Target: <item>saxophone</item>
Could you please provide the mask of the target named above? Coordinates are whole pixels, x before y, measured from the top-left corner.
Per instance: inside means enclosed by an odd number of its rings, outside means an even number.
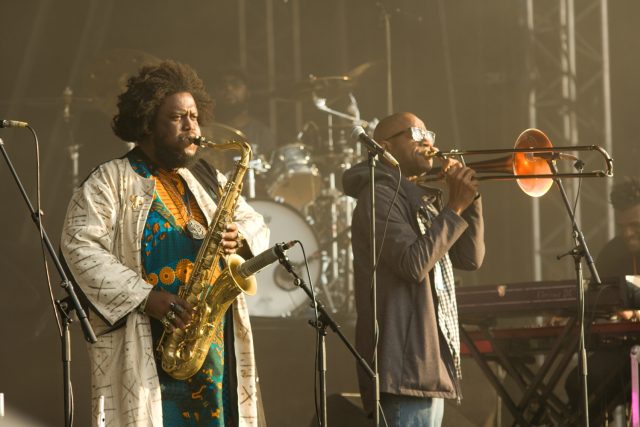
[[[241,155],[232,176],[228,181],[219,202],[216,212],[197,255],[192,273],[187,282],[180,289],[178,295],[195,307],[191,321],[184,331],[176,328],[172,331],[165,328],[156,350],[160,356],[162,369],[172,377],[179,380],[187,379],[194,375],[202,366],[222,319],[232,302],[242,293],[255,295],[257,284],[254,276],[243,278],[235,273],[237,269],[244,261],[237,253],[226,257],[220,244],[226,224],[232,221],[233,215],[242,187],[242,180],[251,159],[251,146],[244,140],[225,140],[219,143],[211,142],[202,137],[195,137],[192,141],[201,146],[224,150],[229,149],[239,150]],[[220,260],[224,266],[220,272]]]

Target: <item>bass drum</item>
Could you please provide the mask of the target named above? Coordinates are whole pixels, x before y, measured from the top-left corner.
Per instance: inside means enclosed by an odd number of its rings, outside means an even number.
[[[252,296],[246,296],[250,316],[275,317],[288,317],[294,315],[307,306],[310,301],[305,292],[293,284],[293,277],[277,262],[271,264],[256,274],[258,286],[256,294]],[[279,243],[298,239],[303,245],[306,253],[309,266],[309,271],[314,287],[318,287],[321,270],[321,260],[318,241],[314,231],[297,210],[285,204],[269,200],[252,199],[247,201],[257,212],[263,215],[265,222],[270,230],[270,246]],[[307,278],[302,250],[296,245],[288,251],[287,255],[297,274],[306,282]]]

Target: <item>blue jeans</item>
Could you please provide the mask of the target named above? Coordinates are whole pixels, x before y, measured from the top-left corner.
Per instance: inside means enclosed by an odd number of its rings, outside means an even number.
[[[440,427],[442,423],[444,408],[444,400],[441,398],[428,398],[397,395],[385,393],[380,393],[380,401],[388,427]],[[381,427],[385,425],[381,415],[380,420]]]

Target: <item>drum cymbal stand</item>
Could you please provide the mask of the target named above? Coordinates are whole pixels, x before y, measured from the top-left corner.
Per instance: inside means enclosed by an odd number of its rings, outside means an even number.
[[[71,87],[67,86],[63,91],[63,96],[62,96],[64,104],[63,115],[63,119],[67,132],[70,144],[67,148],[71,162],[72,188],[75,189],[79,183],[79,152],[81,145],[76,143],[71,121],[72,116],[71,111],[71,105],[73,94]]]
[[[338,286],[342,294],[343,308],[350,314],[353,310],[353,301],[354,289],[352,266],[352,252],[349,239],[341,249],[338,225],[344,216],[344,224],[348,227],[351,222],[351,214],[353,207],[353,202],[348,198],[343,198],[341,192],[336,185],[336,170],[332,168],[327,176],[328,187],[323,192],[323,196],[330,198],[330,226],[331,246],[330,250],[331,274],[331,287]],[[333,131],[333,116],[348,120],[354,126],[368,127],[370,123],[361,119],[356,100],[352,93],[348,93],[350,103],[347,109],[348,113],[344,113],[328,107],[326,98],[322,98],[313,93],[313,100],[316,107],[327,114],[327,142],[330,160],[339,160],[345,169],[351,166],[351,157],[353,157],[353,150],[349,153],[344,152],[336,153]],[[341,131],[337,147],[345,147],[347,144],[345,132]],[[323,269],[323,276],[327,271]]]
[[[332,281],[330,284],[328,276],[327,270],[335,264],[335,263],[326,250],[320,250],[321,260],[321,266],[320,285],[327,300],[328,305],[332,313],[336,313],[337,311],[336,305],[333,299],[330,285],[335,281],[335,276],[332,277]]]
[[[270,165],[260,156],[259,157],[248,162],[248,167],[246,173],[246,177],[244,189],[246,192],[246,199],[256,199],[256,172],[261,173],[265,173],[270,169]],[[234,157],[234,161],[238,162],[240,159],[239,155],[238,157]]]

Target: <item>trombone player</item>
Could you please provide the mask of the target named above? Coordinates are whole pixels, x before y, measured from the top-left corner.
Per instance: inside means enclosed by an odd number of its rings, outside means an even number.
[[[460,343],[452,267],[470,270],[479,269],[484,257],[484,231],[481,199],[474,171],[452,159],[442,159],[442,173],[448,188],[446,200],[438,189],[417,186],[414,179],[433,168],[435,153],[435,133],[427,129],[423,121],[411,113],[397,113],[383,119],[375,129],[374,139],[397,159],[402,176],[399,180],[398,170],[380,162],[376,171],[375,203],[376,238],[378,249],[382,243],[377,270],[378,335],[376,340],[373,329],[371,287],[372,272],[369,231],[371,200],[369,192],[369,174],[366,162],[355,165],[343,175],[344,192],[357,199],[352,225],[357,320],[356,329],[356,349],[371,363],[376,342],[379,372],[381,409],[389,426],[440,426],[443,418],[444,398],[461,400]],[[376,410],[372,380],[358,367],[359,386],[365,410],[369,416]],[[399,186],[399,193],[394,202],[394,193]]]

